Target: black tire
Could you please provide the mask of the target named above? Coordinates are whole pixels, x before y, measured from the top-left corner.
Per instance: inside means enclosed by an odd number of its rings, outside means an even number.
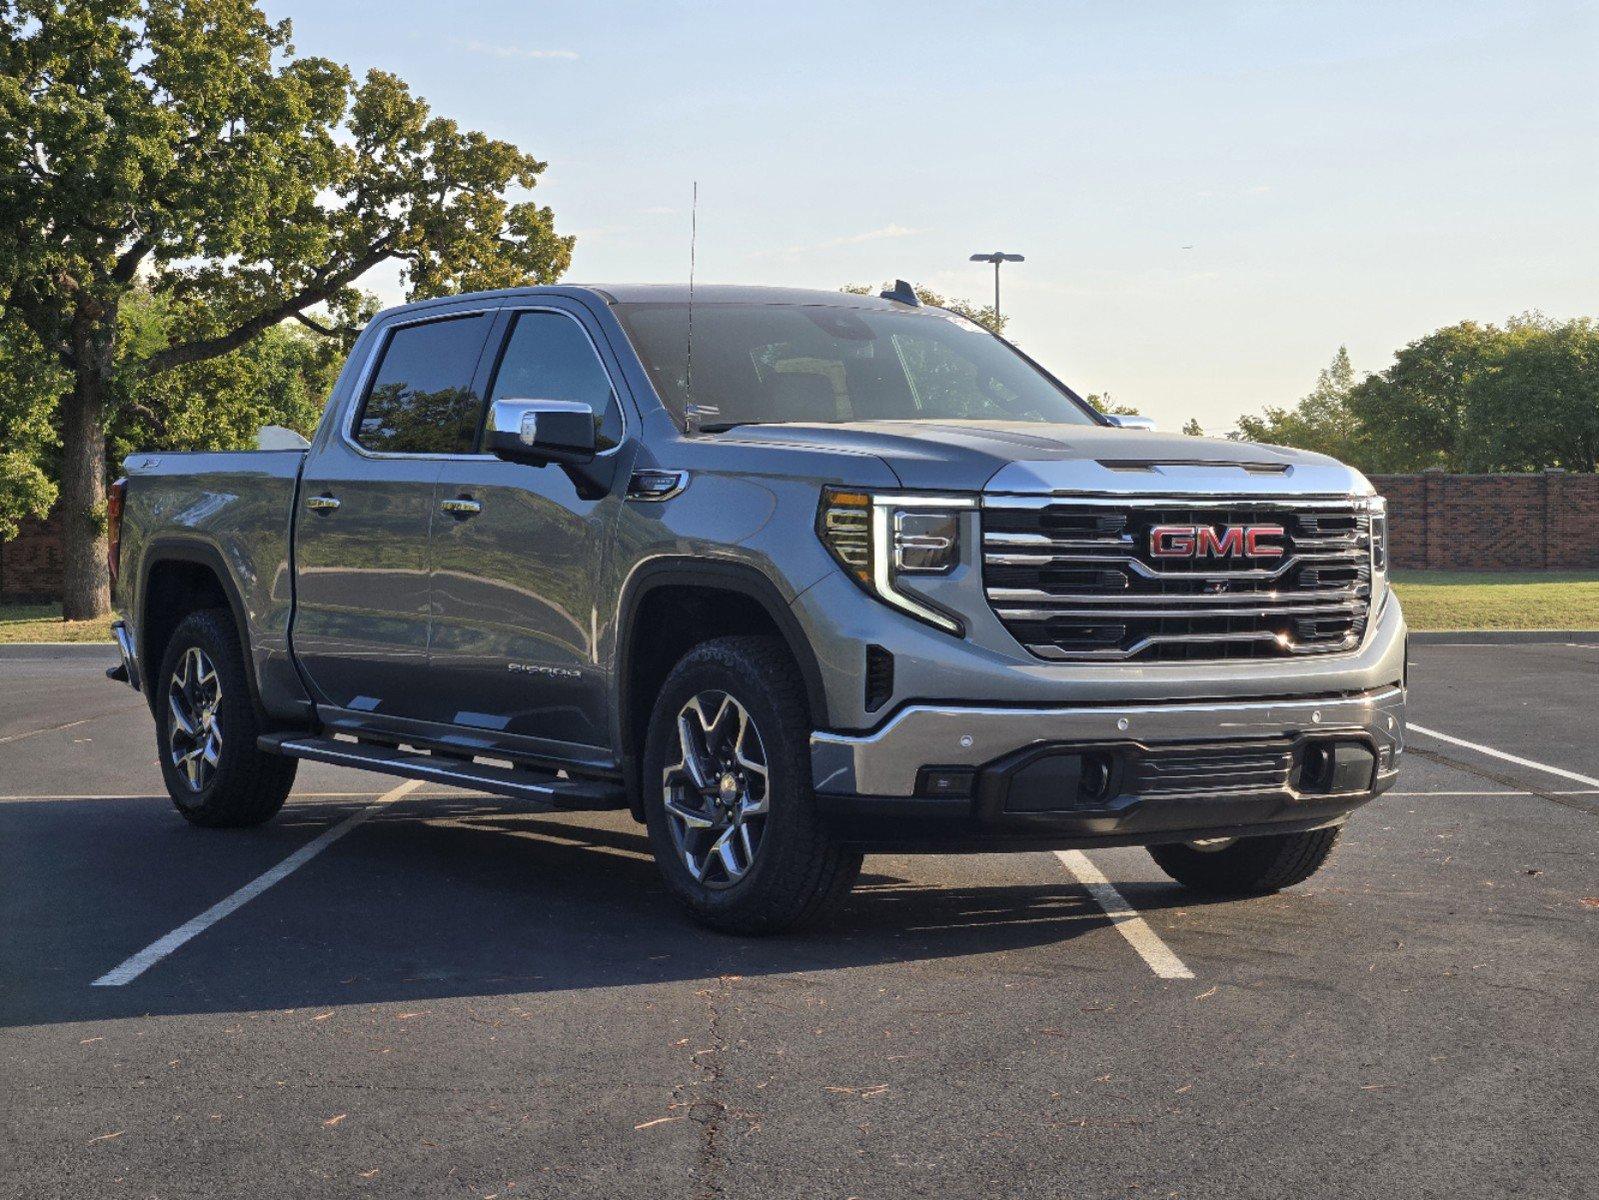
[[[256,826],[272,818],[282,806],[293,785],[298,761],[258,750],[256,742],[264,727],[251,699],[242,648],[231,613],[222,607],[191,612],[174,631],[152,685],[155,705],[158,761],[175,808],[192,824],[215,828]],[[198,764],[188,755],[181,765],[174,756],[196,745],[211,744],[214,735],[214,759],[202,756]],[[187,708],[192,734],[181,726],[175,705]],[[200,678],[214,679],[215,692],[197,685]],[[195,668],[206,663],[212,671],[208,676]]]
[[[698,922],[722,932],[756,935],[780,932],[811,923],[849,892],[859,873],[863,857],[830,838],[819,815],[812,790],[809,745],[811,723],[803,685],[785,648],[775,640],[754,635],[717,638],[693,649],[679,661],[663,685],[651,713],[642,769],[643,800],[653,852],[668,888]],[[729,697],[744,710],[757,739],[748,745],[764,754],[765,780],[760,789],[767,805],[743,876],[713,880],[717,865],[708,849],[703,855],[704,879],[690,868],[683,839],[701,835],[667,813],[666,769],[682,760],[678,718],[691,702],[709,694]],[[706,795],[693,800],[713,812],[714,797]],[[742,793],[746,800],[760,800],[753,784]],[[718,832],[714,829],[702,833],[707,840]]]
[[[1304,882],[1325,864],[1337,842],[1343,827],[1339,826],[1306,832],[1241,838],[1222,848],[1205,849],[1186,843],[1148,846],[1152,859],[1174,880],[1197,891],[1229,895],[1258,895],[1271,893]]]

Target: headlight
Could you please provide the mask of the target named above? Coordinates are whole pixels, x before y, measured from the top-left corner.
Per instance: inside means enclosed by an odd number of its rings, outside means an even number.
[[[818,536],[848,574],[863,588],[880,599],[944,631],[960,636],[964,629],[957,619],[905,594],[897,585],[901,579],[950,574],[961,562],[960,512],[977,507],[975,497],[913,495],[888,493],[873,494],[827,487],[823,491],[817,519]]]
[[[1387,504],[1384,497],[1374,496],[1368,500],[1370,531],[1370,545],[1371,569],[1374,576],[1387,573],[1388,563]]]

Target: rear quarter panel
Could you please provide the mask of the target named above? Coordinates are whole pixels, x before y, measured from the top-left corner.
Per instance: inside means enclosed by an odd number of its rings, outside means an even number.
[[[293,599],[289,549],[297,483],[303,451],[266,451],[145,453],[132,455],[124,464],[128,481],[122,528],[121,565],[115,599],[119,612],[140,639],[139,652],[143,658],[142,632],[148,617],[144,602],[151,570],[165,559],[208,563],[218,572],[243,627],[240,631],[262,705],[270,717],[303,716],[307,699],[289,655],[288,634]],[[152,678],[158,664],[144,662],[145,678]]]

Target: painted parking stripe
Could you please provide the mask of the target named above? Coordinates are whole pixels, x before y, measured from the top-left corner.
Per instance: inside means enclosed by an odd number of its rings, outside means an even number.
[[[1077,850],[1064,850],[1054,852],[1061,863],[1092,896],[1111,920],[1113,925],[1153,971],[1162,979],[1192,979],[1195,975],[1178,957],[1085,854]]]
[[[1599,779],[1504,752],[1485,745],[1469,741],[1411,723],[1406,726],[1409,731],[1521,766],[1541,771],[1577,782],[1593,788],[1599,788]]]
[[[51,726],[29,730],[5,736],[0,738],[0,745],[47,733],[59,732],[78,727],[88,723],[96,718],[91,717]]]
[[[384,808],[421,786],[422,781],[409,780],[390,790],[340,823],[329,828],[270,870],[245,885],[207,910],[151,944],[93,982],[95,987],[113,987],[126,985],[208,928],[229,915],[307,863],[334,842]]]

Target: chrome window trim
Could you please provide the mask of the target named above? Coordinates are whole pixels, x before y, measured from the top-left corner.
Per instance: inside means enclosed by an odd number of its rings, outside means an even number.
[[[368,449],[355,440],[354,429],[365,404],[377,363],[395,333],[402,329],[460,318],[508,313],[518,316],[526,312],[545,312],[558,314],[574,322],[584,335],[610,386],[622,419],[622,428],[615,446],[594,455],[597,460],[614,454],[626,444],[629,427],[627,404],[593,337],[582,321],[566,310],[548,305],[508,305],[470,309],[393,322],[384,329],[363,364],[353,391],[354,399],[345,418],[338,426],[340,441],[359,457],[374,460],[461,462],[503,461],[491,453],[440,453],[385,452]],[[480,419],[480,430],[491,406],[490,393],[485,393]],[[508,339],[511,331],[508,327],[504,336]]]

